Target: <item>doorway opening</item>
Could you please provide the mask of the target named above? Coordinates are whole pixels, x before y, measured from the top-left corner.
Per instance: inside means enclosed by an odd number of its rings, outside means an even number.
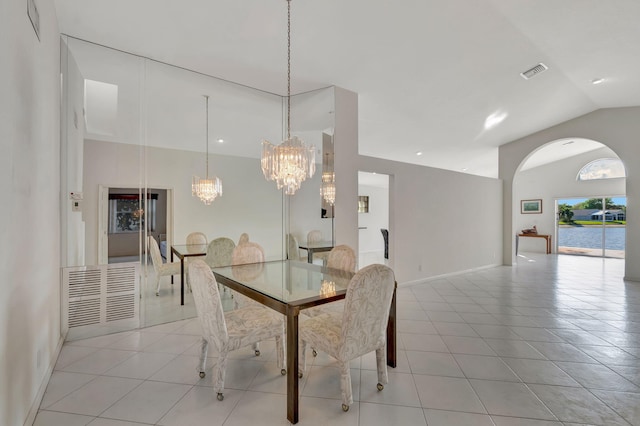
[[[625,258],[626,222],[626,197],[593,197],[589,198],[565,198],[556,200],[557,224],[557,254],[563,254],[599,257]]]
[[[359,251],[358,255],[359,259],[358,264],[360,268],[375,263],[390,265],[389,240],[389,175],[358,171],[358,224],[359,234],[358,243]]]

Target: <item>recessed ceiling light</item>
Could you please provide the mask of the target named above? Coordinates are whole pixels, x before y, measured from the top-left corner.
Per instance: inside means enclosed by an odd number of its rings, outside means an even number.
[[[487,130],[495,126],[505,120],[508,115],[506,112],[502,111],[496,111],[487,117],[484,124],[484,128]]]
[[[603,82],[604,82],[604,78],[595,78],[591,80],[591,83],[595,85],[600,84]]]
[[[465,167],[460,170],[463,171],[463,172],[468,170],[469,169]]]
[[[218,139],[218,143],[224,143],[224,140],[222,139]]]
[[[415,155],[419,156],[423,155],[423,152],[421,151],[419,151],[415,153],[417,154]]]

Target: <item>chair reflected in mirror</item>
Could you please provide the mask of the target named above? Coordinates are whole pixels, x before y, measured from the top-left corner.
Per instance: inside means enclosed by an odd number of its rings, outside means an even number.
[[[301,260],[299,248],[299,244],[297,238],[292,234],[287,234],[287,260],[293,260],[297,261]]]
[[[154,270],[156,278],[156,296],[159,296],[160,282],[161,277],[164,276],[180,275],[181,271],[181,267],[180,262],[172,262],[164,263],[157,241],[153,236],[149,236],[148,241],[149,249]]]
[[[210,267],[220,267],[232,265],[232,258],[233,252],[236,246],[235,242],[231,239],[226,237],[220,237],[211,241],[208,246],[205,261]]]
[[[310,230],[307,235],[307,243],[309,244],[323,242],[324,240],[322,232],[318,230]],[[323,265],[326,265],[328,254],[328,252],[315,252],[313,256],[314,260],[317,259],[321,260]]]

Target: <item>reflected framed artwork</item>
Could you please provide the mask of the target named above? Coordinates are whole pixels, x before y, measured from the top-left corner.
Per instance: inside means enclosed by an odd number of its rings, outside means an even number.
[[[521,200],[521,214],[538,214],[542,213],[542,199],[532,199],[528,200]]]

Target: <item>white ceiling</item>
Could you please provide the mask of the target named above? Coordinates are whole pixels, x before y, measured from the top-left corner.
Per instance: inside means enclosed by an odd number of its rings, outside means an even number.
[[[379,0],[292,0],[292,89],[294,93],[334,85],[359,93],[359,149],[361,154],[492,177],[497,177],[497,146],[599,108],[640,105],[640,0],[406,0],[402,2]],[[282,0],[108,0],[55,0],[61,33],[282,95],[286,93],[286,2]],[[519,73],[541,62],[550,69],[528,81],[520,77]],[[485,121],[491,114],[507,115],[503,122],[485,130]],[[601,84],[592,85],[594,78],[605,78]]]

